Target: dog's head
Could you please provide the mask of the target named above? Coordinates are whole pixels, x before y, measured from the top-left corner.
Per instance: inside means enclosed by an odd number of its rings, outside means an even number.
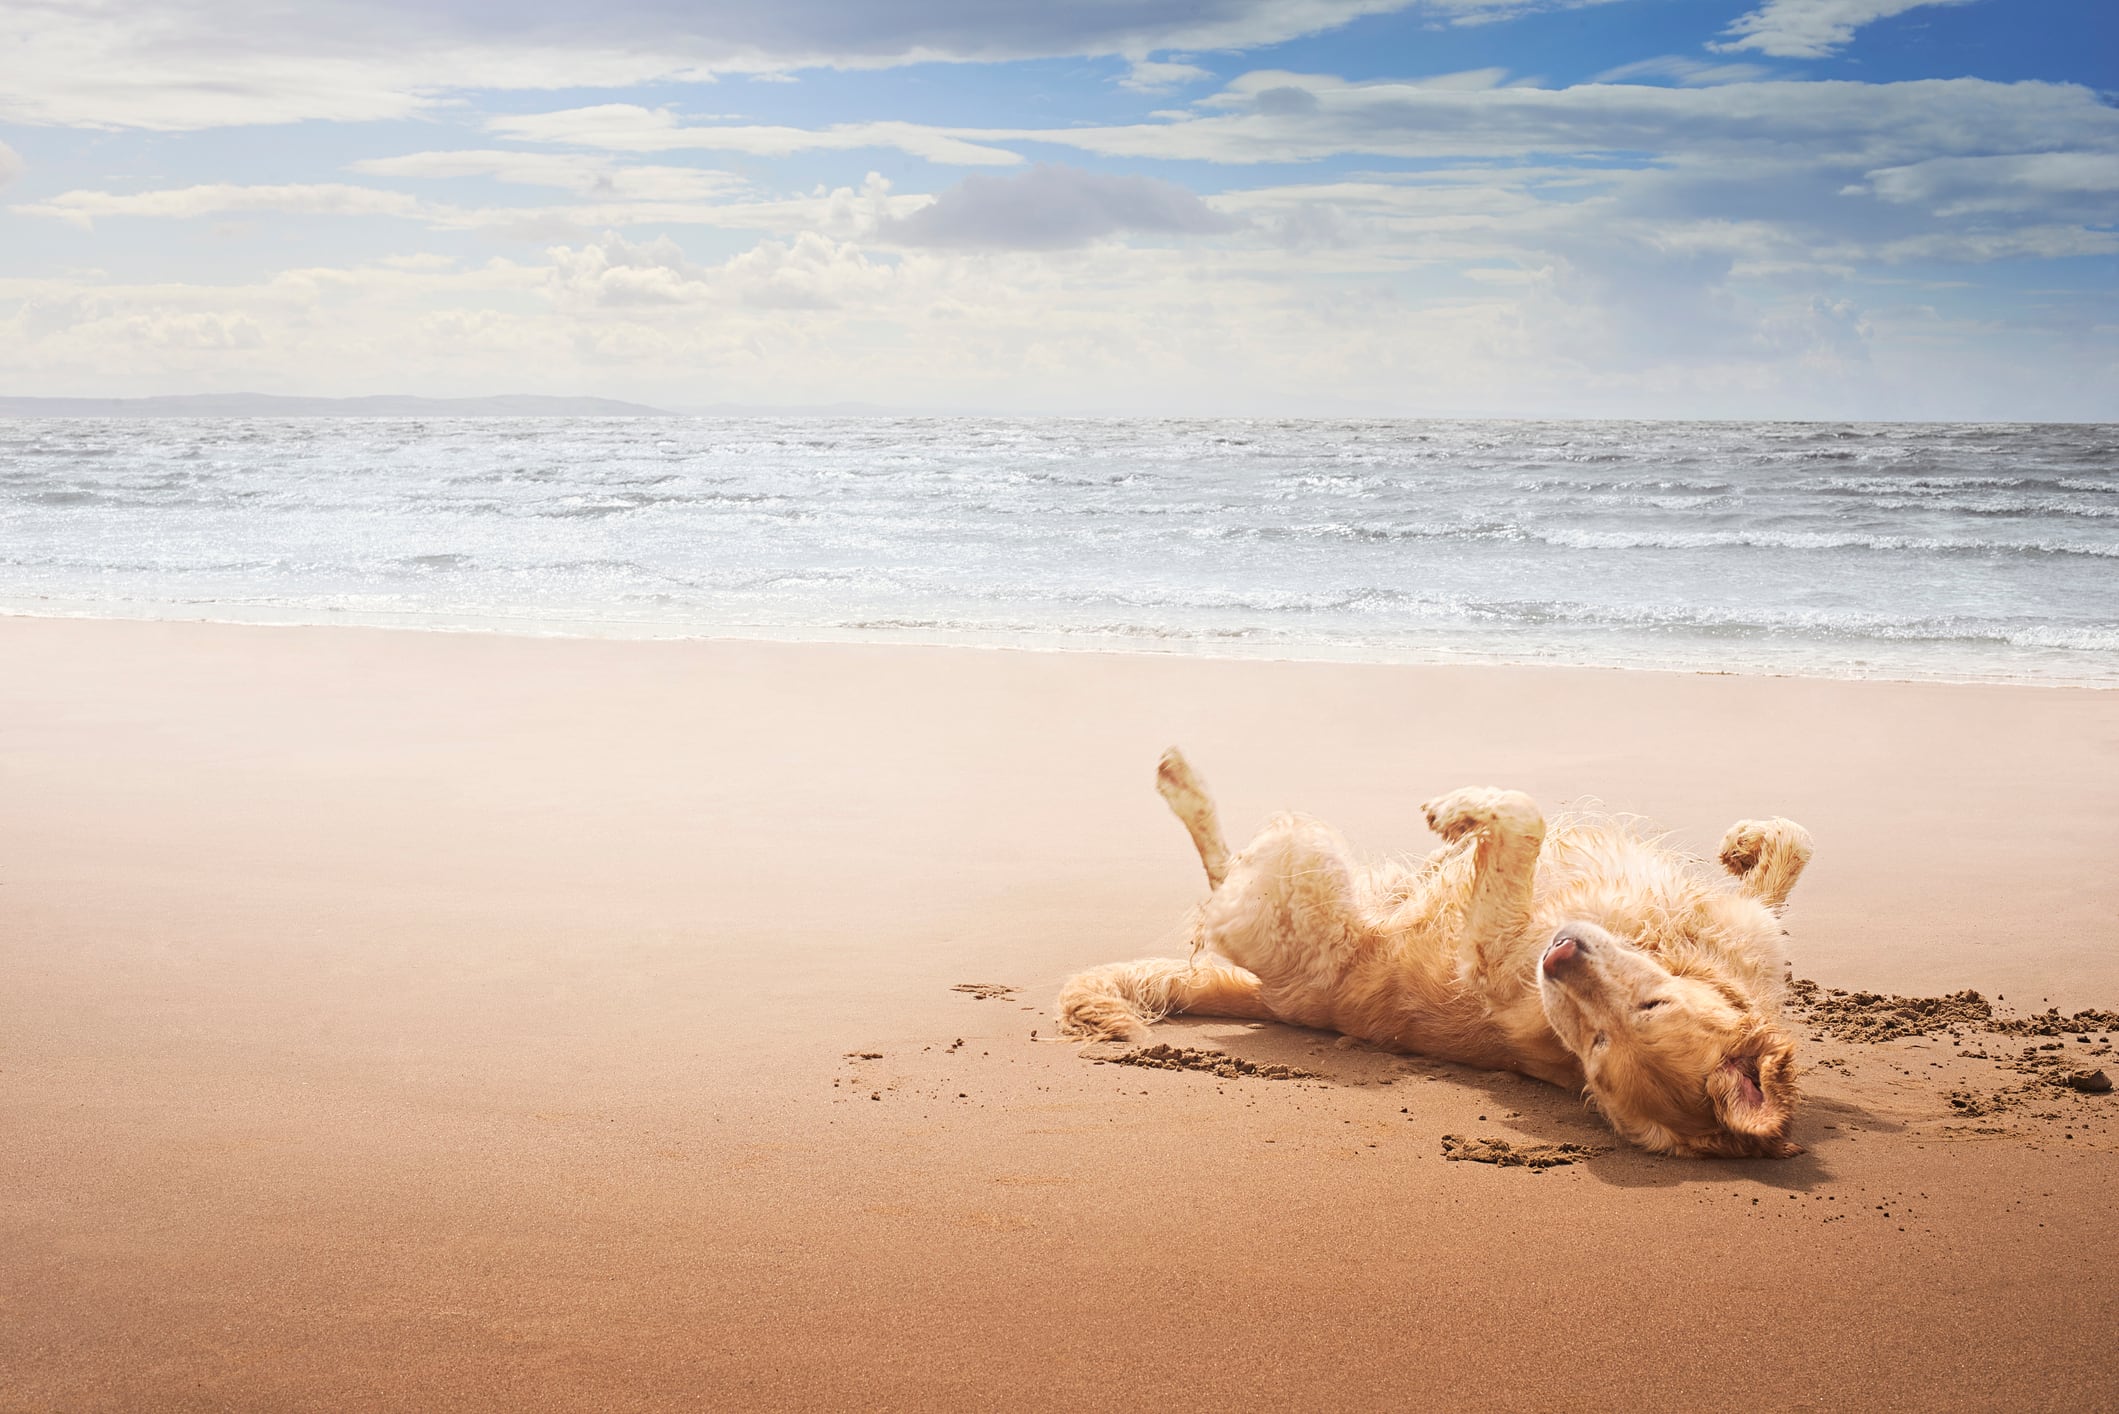
[[[1580,1061],[1599,1109],[1622,1136],[1652,1151],[1699,1157],[1787,1158],[1803,1151],[1786,1137],[1795,1103],[1793,1042],[1748,1006],[1740,990],[1709,974],[1687,975],[1589,922],[1560,927],[1540,958],[1538,979],[1544,1011],[1559,1038]]]

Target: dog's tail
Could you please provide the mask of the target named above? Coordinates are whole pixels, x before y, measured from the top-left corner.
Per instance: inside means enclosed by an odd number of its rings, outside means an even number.
[[[1139,1038],[1150,1024],[1176,1011],[1259,1020],[1274,1019],[1260,998],[1260,981],[1253,973],[1227,963],[1155,958],[1132,962],[1108,964],[1075,975],[1064,984],[1057,1003],[1063,1032],[1093,1040],[1130,1040]]]
[[[1204,783],[1179,751],[1173,747],[1163,753],[1157,769],[1157,790],[1187,829],[1200,855],[1211,889],[1218,889],[1226,877],[1230,855],[1215,810]]]

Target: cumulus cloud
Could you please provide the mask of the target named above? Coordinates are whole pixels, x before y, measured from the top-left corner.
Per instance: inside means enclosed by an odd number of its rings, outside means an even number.
[[[1015,177],[971,176],[910,215],[885,221],[880,235],[897,244],[929,248],[1051,250],[1079,247],[1122,233],[1154,235],[1196,235],[1224,233],[1236,229],[1238,221],[1207,206],[1196,194],[1176,184],[1142,176],[1104,174],[1058,164],[1041,164]]]
[[[630,242],[616,233],[606,233],[601,240],[578,247],[555,247],[547,252],[552,268],[547,288],[558,307],[576,312],[618,312],[632,318],[653,318],[656,313],[700,306],[777,310],[828,310],[868,300],[889,287],[892,268],[871,260],[857,245],[806,232],[789,242],[767,240],[715,266],[692,264],[675,242],[666,237],[643,243]]]
[[[1849,45],[1856,31],[1863,26],[1916,9],[1968,3],[1973,0],[1767,0],[1763,6],[1736,19],[1725,32],[1734,38],[1708,47],[1725,52],[1749,50],[1781,58],[1824,58]]]

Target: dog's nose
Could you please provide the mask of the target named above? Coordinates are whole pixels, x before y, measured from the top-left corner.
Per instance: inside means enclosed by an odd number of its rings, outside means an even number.
[[[1564,931],[1557,934],[1543,956],[1541,967],[1547,975],[1556,975],[1588,950],[1588,942],[1575,934]]]

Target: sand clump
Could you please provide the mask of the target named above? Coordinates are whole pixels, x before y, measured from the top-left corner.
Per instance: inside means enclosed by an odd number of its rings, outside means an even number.
[[[1011,1000],[1020,989],[1005,984],[985,983],[961,983],[953,985],[951,990],[982,1000]]]
[[[1605,1147],[1565,1143],[1554,1144],[1518,1143],[1491,1137],[1470,1138],[1446,1134],[1442,1138],[1443,1155],[1446,1160],[1475,1162],[1507,1167],[1526,1167],[1538,1173],[1549,1168],[1582,1162],[1608,1151]]]
[[[1175,1046],[1162,1043],[1110,1056],[1095,1057],[1097,1063],[1127,1065],[1156,1069],[1197,1071],[1227,1078],[1255,1078],[1281,1080],[1317,1078],[1314,1073],[1290,1066],[1277,1064],[1259,1065],[1221,1051]]]
[[[1823,987],[1810,979],[1794,978],[1788,983],[1791,1007],[1822,1034],[1836,1039],[1868,1043],[1973,1030],[2013,1035],[2058,1037],[2119,1030],[2119,1011],[2090,1010],[2063,1016],[2056,1007],[2024,1018],[1998,1015],[1993,1004],[1976,990],[1965,990],[1938,997],[1921,998]]]
[[[1868,1043],[1967,1029],[1996,1030],[1993,1006],[1978,991],[1966,990],[1940,997],[1914,998],[1872,992],[1822,988],[1812,980],[1792,979],[1789,991],[1791,1006],[1822,1034],[1841,1040]]]

